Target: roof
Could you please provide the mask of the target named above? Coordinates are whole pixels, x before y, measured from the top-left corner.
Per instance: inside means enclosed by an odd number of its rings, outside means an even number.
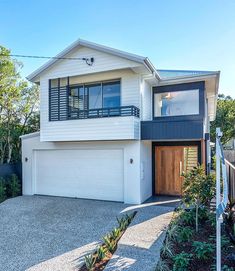
[[[214,75],[218,73],[217,71],[211,71],[187,70],[172,70],[162,69],[158,69],[157,71],[160,76],[162,80],[167,79],[177,78],[181,77],[188,77],[201,76],[210,75]]]
[[[116,49],[84,40],[80,39],[79,39],[73,43],[58,54],[52,59],[47,62],[28,76],[27,77],[28,81],[33,81],[37,76],[50,67],[60,59],[57,58],[61,58],[64,57],[74,49],[77,47],[82,46],[97,50],[117,56],[139,63],[143,64],[149,71],[157,77],[159,78],[157,71],[153,65],[149,60],[147,57],[145,57],[130,53]]]

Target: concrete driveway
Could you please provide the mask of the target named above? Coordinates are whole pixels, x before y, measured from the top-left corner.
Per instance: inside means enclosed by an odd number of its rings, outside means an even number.
[[[26,270],[49,271],[68,271],[75,270],[83,258],[85,254],[94,249],[105,234],[111,231],[116,224],[116,217],[127,206],[121,203],[108,202],[91,200],[74,199],[54,197],[36,196],[23,196],[8,200],[0,204],[0,271],[21,271]]]

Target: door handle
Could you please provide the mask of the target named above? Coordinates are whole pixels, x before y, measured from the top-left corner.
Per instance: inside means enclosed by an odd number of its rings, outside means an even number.
[[[182,161],[180,161],[179,167],[180,171],[179,169],[180,173],[179,171],[180,174],[180,178],[182,175]]]

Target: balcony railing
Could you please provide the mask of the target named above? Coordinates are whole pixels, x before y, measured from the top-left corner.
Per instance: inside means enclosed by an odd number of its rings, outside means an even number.
[[[136,106],[122,106],[120,107],[103,108],[84,110],[77,110],[71,109],[69,110],[68,119],[78,119],[97,118],[113,117],[124,116],[132,116],[139,117],[140,111]]]

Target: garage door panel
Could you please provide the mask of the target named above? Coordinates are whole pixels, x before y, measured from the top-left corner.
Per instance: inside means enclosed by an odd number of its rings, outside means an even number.
[[[41,150],[39,151],[35,151],[35,194],[62,196],[88,198],[123,201],[123,150]]]

